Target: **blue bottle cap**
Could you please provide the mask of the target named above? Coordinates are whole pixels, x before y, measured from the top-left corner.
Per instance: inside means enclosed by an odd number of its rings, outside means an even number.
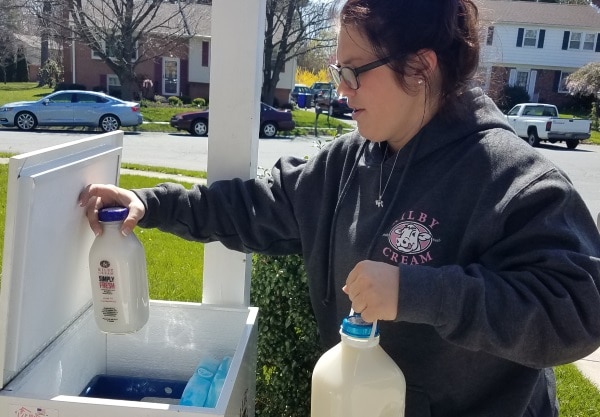
[[[127,216],[129,211],[128,208],[122,207],[104,207],[99,210],[98,215],[99,221],[104,222],[123,221]]]
[[[373,323],[370,323],[363,320],[359,313],[354,315],[348,316],[343,319],[341,329],[342,333],[351,337],[366,339],[370,337],[372,331]],[[374,336],[375,337],[379,335],[379,329],[377,325]]]

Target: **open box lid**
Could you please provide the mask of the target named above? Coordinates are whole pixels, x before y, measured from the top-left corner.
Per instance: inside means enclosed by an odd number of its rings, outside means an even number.
[[[12,157],[9,161],[9,168],[2,275],[0,294],[0,355],[1,389],[9,382],[84,311],[91,305],[91,290],[88,261],[89,249],[94,238],[82,208],[77,203],[79,192],[89,183],[118,183],[124,132],[116,131]]]

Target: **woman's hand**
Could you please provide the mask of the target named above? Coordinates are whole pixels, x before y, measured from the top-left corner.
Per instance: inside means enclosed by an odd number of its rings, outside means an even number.
[[[102,227],[98,219],[98,210],[104,207],[121,206],[129,209],[129,213],[122,226],[121,231],[122,235],[128,235],[143,217],[145,213],[145,208],[141,200],[132,191],[117,187],[110,184],[90,184],[85,187],[80,194],[78,199],[80,207],[85,207],[88,220],[92,230],[96,236],[102,234]]]
[[[399,276],[399,267],[380,262],[366,260],[358,263],[348,276],[343,290],[349,297],[352,303],[352,307],[356,313],[360,313],[363,319],[368,322],[372,322],[376,320],[394,320],[397,315],[398,306]]]

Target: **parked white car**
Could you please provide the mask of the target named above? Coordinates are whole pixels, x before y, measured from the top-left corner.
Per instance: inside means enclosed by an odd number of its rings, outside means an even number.
[[[568,148],[572,149],[576,148],[580,140],[588,139],[591,134],[591,121],[584,119],[560,118],[557,107],[551,104],[535,103],[522,103],[514,106],[507,114],[507,120],[519,136],[527,140],[530,145],[536,146],[542,141],[548,141],[552,143],[565,141]]]
[[[8,127],[17,127],[22,130],[32,130],[39,126],[79,126],[98,127],[105,132],[117,130],[122,126],[136,126],[142,124],[143,117],[140,112],[140,103],[124,101],[100,92],[73,90],[65,90],[52,93],[37,101],[28,101],[8,103],[0,106],[0,125]]]

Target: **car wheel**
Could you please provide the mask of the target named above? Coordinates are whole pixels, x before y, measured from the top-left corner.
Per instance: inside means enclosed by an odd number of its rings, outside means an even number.
[[[262,125],[261,130],[261,135],[264,137],[271,138],[276,136],[277,130],[277,126],[273,123],[271,122],[267,122]]]
[[[37,120],[35,115],[30,112],[21,112],[16,115],[15,120],[15,125],[21,130],[33,130],[37,125]]]
[[[108,114],[110,115],[105,115],[100,118],[99,126],[103,132],[111,132],[119,129],[120,125],[120,121],[116,116],[112,115]]]
[[[527,140],[530,145],[534,147],[539,145],[540,143],[540,141],[536,130],[531,130],[528,134],[528,140]]]
[[[566,140],[566,145],[568,149],[574,149],[578,146],[579,142],[579,140],[575,139],[568,139],[570,140]]]
[[[190,133],[195,136],[203,136],[207,135],[208,131],[208,126],[206,121],[202,120],[197,120],[193,122],[191,126]]]

